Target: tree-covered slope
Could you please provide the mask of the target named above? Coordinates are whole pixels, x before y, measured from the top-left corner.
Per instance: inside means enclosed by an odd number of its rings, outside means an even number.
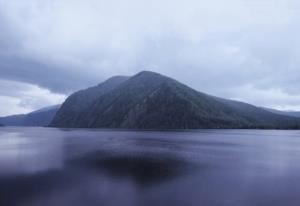
[[[63,104],[50,125],[56,127],[77,127],[76,123],[78,122],[80,114],[85,110],[89,108],[90,105],[100,97],[113,89],[121,84],[128,79],[128,77],[122,76],[117,76],[111,78],[100,84],[94,87],[91,87],[87,89],[76,92],[69,96]]]
[[[192,89],[168,77],[152,72],[142,72],[124,81],[110,90],[100,94],[91,101],[87,103],[82,103],[82,96],[87,91],[82,91],[81,96],[75,95],[80,99],[82,104],[77,104],[73,97],[68,98],[63,106],[72,105],[77,105],[76,116],[73,112],[68,113],[64,113],[68,108],[61,108],[51,125],[62,127],[110,128],[150,129],[186,129],[209,128],[298,128],[300,124],[300,119],[278,115],[245,103],[222,99],[205,94]],[[68,119],[68,114],[75,118],[71,118],[71,123]],[[67,118],[59,118],[64,115]]]

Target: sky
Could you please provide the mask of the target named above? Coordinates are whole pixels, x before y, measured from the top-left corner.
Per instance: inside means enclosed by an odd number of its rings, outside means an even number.
[[[47,106],[62,103],[68,95],[75,91],[97,84],[114,75],[132,75],[143,70],[155,71],[176,79],[200,91],[225,98],[238,100],[261,106],[287,110],[300,110],[300,0],[158,0],[42,0],[0,0],[0,116],[29,112]]]

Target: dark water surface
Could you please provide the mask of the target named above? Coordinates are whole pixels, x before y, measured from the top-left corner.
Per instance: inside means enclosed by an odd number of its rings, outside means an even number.
[[[19,128],[8,127],[0,129],[0,206],[122,206],[268,206],[300,206],[300,131],[228,130],[207,130],[180,132],[154,132],[91,130],[65,130],[46,128]]]

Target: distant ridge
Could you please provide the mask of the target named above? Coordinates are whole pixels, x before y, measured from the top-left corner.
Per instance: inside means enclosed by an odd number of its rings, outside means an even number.
[[[0,117],[0,123],[6,126],[48,126],[54,117],[61,105],[55,105],[53,106],[47,107],[27,114],[13,115],[12,116]]]
[[[300,112],[294,111],[285,111],[273,109],[267,108],[263,108],[263,109],[273,113],[287,116],[294,117],[299,117],[300,119]]]
[[[114,77],[94,87],[74,93],[65,102],[57,113],[50,126],[55,127],[105,128],[146,129],[189,129],[212,128],[256,128],[279,129],[291,129],[300,128],[300,119],[295,117],[289,117],[273,113],[246,103],[228,100],[208,95],[197,91],[175,80],[157,73],[147,71],[143,71],[131,77]]]

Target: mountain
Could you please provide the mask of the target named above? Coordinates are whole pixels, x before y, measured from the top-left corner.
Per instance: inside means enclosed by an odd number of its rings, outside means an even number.
[[[54,117],[56,113],[60,107],[60,105],[56,105],[54,106],[48,107],[32,112],[28,114],[12,115],[13,116],[0,117],[0,123],[5,125],[8,126],[48,126]]]
[[[77,123],[79,119],[82,112],[89,109],[90,105],[98,99],[105,94],[109,92],[124,82],[129,79],[129,77],[123,76],[115,76],[98,85],[94,87],[91,87],[87,89],[76,92],[67,98],[54,118],[51,125],[58,127],[77,127]]]
[[[223,99],[199,92],[171,78],[152,72],[145,71],[139,73],[132,77],[128,78],[120,78],[123,80],[111,85],[110,82],[114,77],[95,87],[80,91],[70,96],[62,106],[50,125],[54,127],[71,127],[94,128],[115,128],[138,129],[188,129],[211,128],[280,128],[284,129],[293,128],[300,128],[300,119],[298,118],[279,115],[245,103]]]
[[[8,126],[22,126],[24,121],[24,119],[26,115],[25,114],[22,114],[18,115],[13,115],[4,117],[0,117],[0,123],[5,125]]]
[[[292,117],[296,117],[300,118],[300,112],[294,111],[284,111],[284,115],[291,116]]]
[[[285,111],[273,109],[267,108],[263,108],[263,109],[273,113],[287,116],[294,117],[299,117],[300,119],[300,112],[294,111]]]

